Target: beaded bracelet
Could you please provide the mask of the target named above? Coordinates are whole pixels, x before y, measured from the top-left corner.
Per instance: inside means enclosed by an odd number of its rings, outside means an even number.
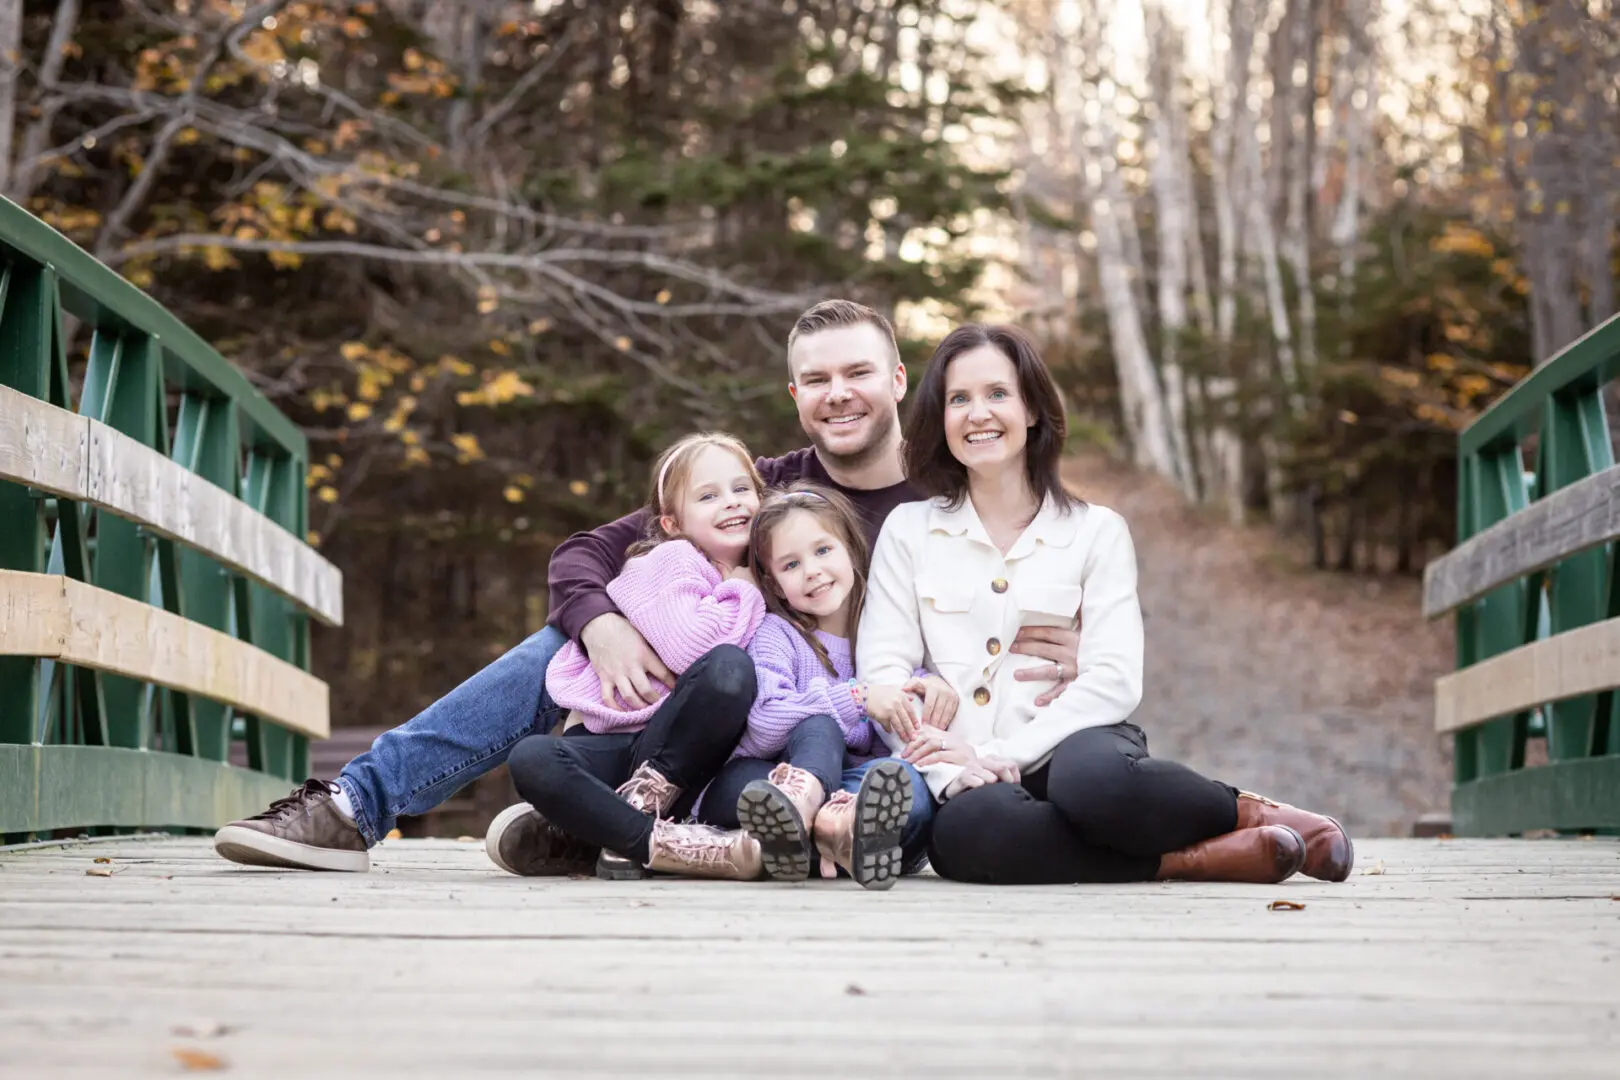
[[[866,687],[855,679],[851,677],[847,685],[856,706],[864,717],[866,713]]]

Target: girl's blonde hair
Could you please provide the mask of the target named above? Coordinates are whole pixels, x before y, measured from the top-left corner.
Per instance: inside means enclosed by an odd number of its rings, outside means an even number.
[[[797,629],[811,646],[830,675],[839,676],[825,646],[814,636],[815,620],[787,605],[772,574],[770,540],[776,528],[792,513],[801,511],[814,515],[849,551],[854,580],[847,600],[849,639],[853,653],[856,633],[866,594],[870,549],[860,517],[853,504],[837,491],[806,481],[796,481],[768,495],[754,517],[750,534],[750,562],[769,611],[783,618]]]
[[[663,542],[682,537],[678,530],[666,530],[662,523],[663,518],[671,516],[701,451],[713,445],[734,454],[742,465],[757,493],[762,493],[765,485],[745,444],[734,436],[724,432],[702,432],[683,437],[666,448],[654,463],[651,474],[650,494],[646,507],[649,514],[646,537],[632,545],[627,551],[629,558],[645,553]]]

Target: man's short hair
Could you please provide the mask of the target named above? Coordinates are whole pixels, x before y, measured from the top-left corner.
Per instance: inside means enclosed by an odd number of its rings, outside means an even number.
[[[847,299],[829,299],[817,303],[799,316],[790,332],[787,345],[791,373],[791,356],[795,343],[802,337],[831,329],[865,324],[873,326],[882,332],[889,344],[894,365],[899,363],[899,351],[893,328],[889,320],[877,311],[865,305]]]

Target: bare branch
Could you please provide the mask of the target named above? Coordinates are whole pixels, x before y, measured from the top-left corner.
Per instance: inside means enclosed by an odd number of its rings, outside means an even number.
[[[575,24],[570,23],[560,38],[551,48],[543,60],[525,73],[500,101],[487,112],[469,131],[469,141],[475,141],[513,110],[528,91],[549,73],[571,44],[575,35]]]
[[[51,130],[58,108],[47,103],[41,109],[40,115],[28,128],[23,141],[21,155],[22,165],[17,170],[7,194],[15,201],[24,202],[31,196],[38,181],[38,162]],[[59,0],[51,34],[39,67],[38,84],[47,91],[56,87],[79,16],[81,0]]]

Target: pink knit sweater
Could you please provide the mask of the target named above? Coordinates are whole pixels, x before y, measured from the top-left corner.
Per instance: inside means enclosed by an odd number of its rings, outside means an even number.
[[[605,591],[673,673],[678,676],[712,648],[726,643],[747,649],[765,614],[763,597],[751,583],[722,578],[706,557],[687,540],[670,540],[629,561]],[[618,711],[603,704],[601,684],[583,648],[572,639],[553,658],[546,673],[546,689],[558,707],[581,715],[587,729],[594,733],[635,732],[644,727],[670,689],[653,680],[658,700],[652,705],[633,710],[615,693]]]

